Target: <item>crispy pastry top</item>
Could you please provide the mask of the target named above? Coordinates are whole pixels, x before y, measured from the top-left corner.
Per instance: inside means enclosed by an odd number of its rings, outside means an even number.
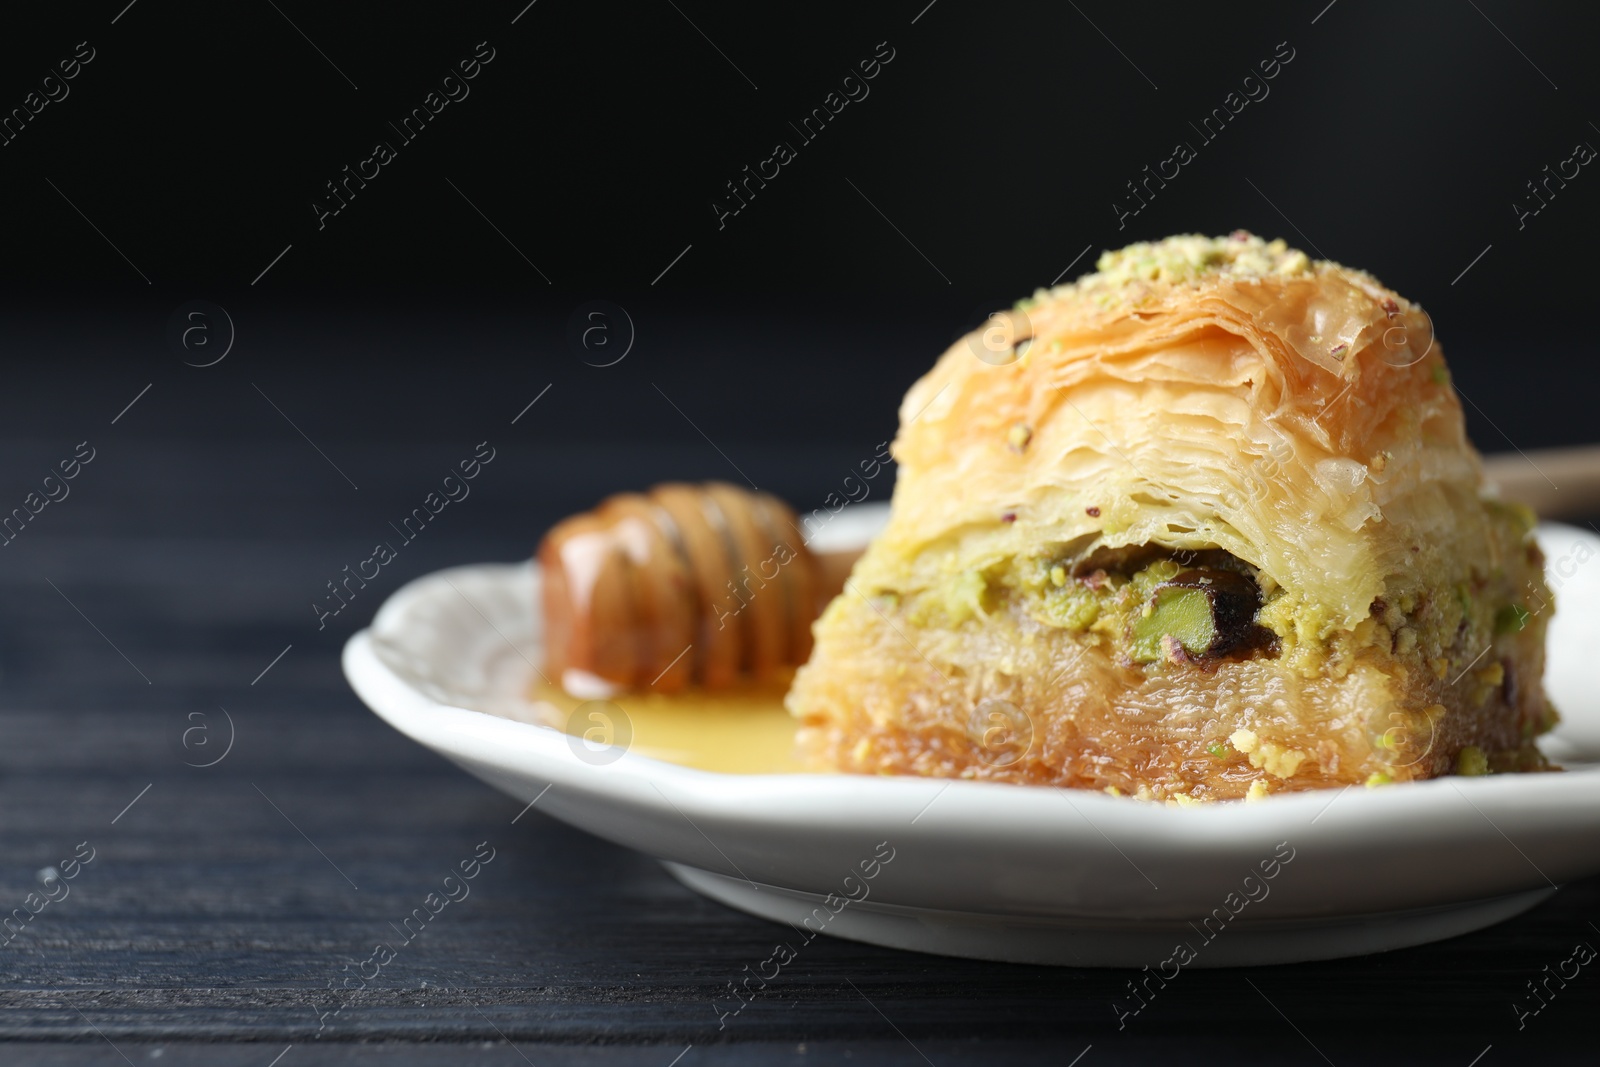
[[[1241,232],[1225,238],[1183,236],[1103,254],[1096,272],[1023,301],[954,345],[904,397],[893,453],[900,466],[890,522],[857,569],[857,583],[882,591],[932,588],[956,571],[978,568],[1049,544],[1226,549],[1300,600],[1323,635],[1356,626],[1380,595],[1452,581],[1466,560],[1487,566],[1496,549],[1480,502],[1481,470],[1426,313],[1368,275]]]

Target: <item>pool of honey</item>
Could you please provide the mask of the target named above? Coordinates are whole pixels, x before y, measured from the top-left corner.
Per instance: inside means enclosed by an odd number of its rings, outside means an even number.
[[[542,721],[575,736],[588,738],[598,752],[604,744],[626,745],[632,752],[680,765],[716,772],[742,774],[804,773],[808,769],[796,758],[795,745],[798,722],[782,707],[788,679],[778,684],[720,692],[691,691],[672,695],[648,692],[623,692],[605,700],[584,701],[536,678],[529,692]]]

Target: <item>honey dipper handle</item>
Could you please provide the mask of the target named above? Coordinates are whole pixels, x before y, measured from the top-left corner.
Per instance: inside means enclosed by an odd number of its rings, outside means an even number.
[[[1486,456],[1484,462],[1487,478],[1498,486],[1506,499],[1530,505],[1542,518],[1577,517],[1600,508],[1600,444],[1568,448],[1517,452]]]

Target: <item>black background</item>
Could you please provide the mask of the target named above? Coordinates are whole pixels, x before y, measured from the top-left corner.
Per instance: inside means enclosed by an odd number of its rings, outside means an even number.
[[[1593,977],[1520,1034],[1507,1004],[1590,931],[1594,881],[1494,931],[1379,957],[1252,972],[1292,1024],[1283,1025],[1233,972],[1200,973],[1128,1036],[1104,1007],[1127,974],[975,964],[820,941],[783,1005],[719,1036],[705,1004],[771,938],[768,926],[693,897],[649,862],[531,814],[507,835],[517,806],[385,728],[358,704],[338,673],[338,647],[402,581],[449,564],[524,557],[549,523],[614,491],[670,478],[748,480],[813,508],[893,431],[898,398],[955,337],[994,310],[1132,240],[1245,228],[1370,271],[1430,310],[1485,452],[1593,441],[1593,282],[1600,179],[1586,169],[1520,230],[1512,203],[1581,141],[1600,145],[1594,6],[1474,2],[1237,4],[713,4],[703,0],[448,4],[116,1],[8,13],[0,43],[0,115],[86,40],[96,57],[0,154],[0,512],[11,508],[83,440],[98,451],[71,491],[0,551],[1,892],[16,900],[82,837],[102,846],[94,877],[0,960],[0,1037],[86,1042],[18,1062],[117,1062],[102,1036],[140,1060],[164,1041],[258,1040],[236,1054],[172,1044],[170,1062],[254,1063],[373,1041],[496,1041],[485,1062],[583,1059],[572,1046],[594,1040],[634,1044],[625,1062],[741,1062],[740,1041],[799,1060],[835,1041],[885,1061],[1002,1062],[1001,1041],[1014,1062],[1118,1062],[1226,1060],[1370,1062],[1399,1033],[1443,1064],[1557,1048],[1583,1036]],[[338,964],[481,836],[506,841],[502,878],[450,935],[418,947],[391,989],[320,1037],[306,1004]],[[319,629],[312,601],[484,439],[498,458],[362,598]],[[494,62],[322,230],[312,202],[484,40]],[[895,58],[743,211],[719,228],[712,204],[746,164],[753,166],[883,41]],[[1190,130],[1283,42],[1295,57],[1210,145]],[[207,771],[184,767],[183,730],[221,706],[239,723],[237,750]],[[1122,229],[1113,203],[1184,139],[1198,156]],[[571,342],[574,312],[597,299],[614,305],[605,350]],[[205,320],[209,347],[173,345],[173,315],[200,299],[227,311]],[[300,831],[362,883],[351,895]],[[432,1052],[373,1055],[371,1062],[435,1062]]]
[[[872,444],[891,431],[896,400],[960,330],[1111,247],[1179,232],[1255,231],[1366,269],[1430,309],[1485,451],[1587,440],[1596,195],[1586,169],[1520,230],[1512,202],[1583,139],[1598,144],[1593,6],[1449,3],[1155,4],[810,4],[766,7],[640,3],[224,5],[138,1],[111,25],[122,4],[53,5],[0,39],[0,106],[13,107],[84,39],[97,57],[0,155],[6,210],[0,338],[19,377],[0,404],[10,426],[49,436],[154,380],[185,395],[182,421],[136,419],[125,432],[195,440],[275,434],[280,427],[244,382],[255,380],[315,438],[459,439],[552,381],[552,402],[518,431],[548,446],[700,439],[653,383],[732,455],[743,442]],[[494,49],[494,62],[322,230],[312,206],[345,165],[353,167],[481,40]],[[163,340],[169,314],[192,298],[224,305],[238,330],[235,351],[211,372],[185,370]],[[571,312],[592,298],[626,307],[638,337],[617,367],[585,367],[566,339]],[[818,138],[803,145],[790,129],[885,40],[896,56]],[[779,140],[795,142],[799,157],[721,229],[711,203]],[[1295,57],[1211,144],[1191,129],[1282,43]],[[1121,229],[1112,203],[1182,138],[1199,157]],[[47,387],[57,374],[75,381],[69,396]]]

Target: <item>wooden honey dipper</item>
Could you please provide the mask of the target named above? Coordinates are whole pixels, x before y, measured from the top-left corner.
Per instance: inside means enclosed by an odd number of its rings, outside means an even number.
[[[573,696],[593,696],[612,688],[678,692],[694,684],[711,690],[771,680],[780,670],[805,663],[812,647],[811,625],[827,602],[839,593],[860,550],[814,553],[806,546],[793,509],[771,495],[716,482],[697,485],[667,482],[644,493],[623,493],[608,498],[595,509],[566,519],[548,531],[536,555],[541,568],[546,667]]]

